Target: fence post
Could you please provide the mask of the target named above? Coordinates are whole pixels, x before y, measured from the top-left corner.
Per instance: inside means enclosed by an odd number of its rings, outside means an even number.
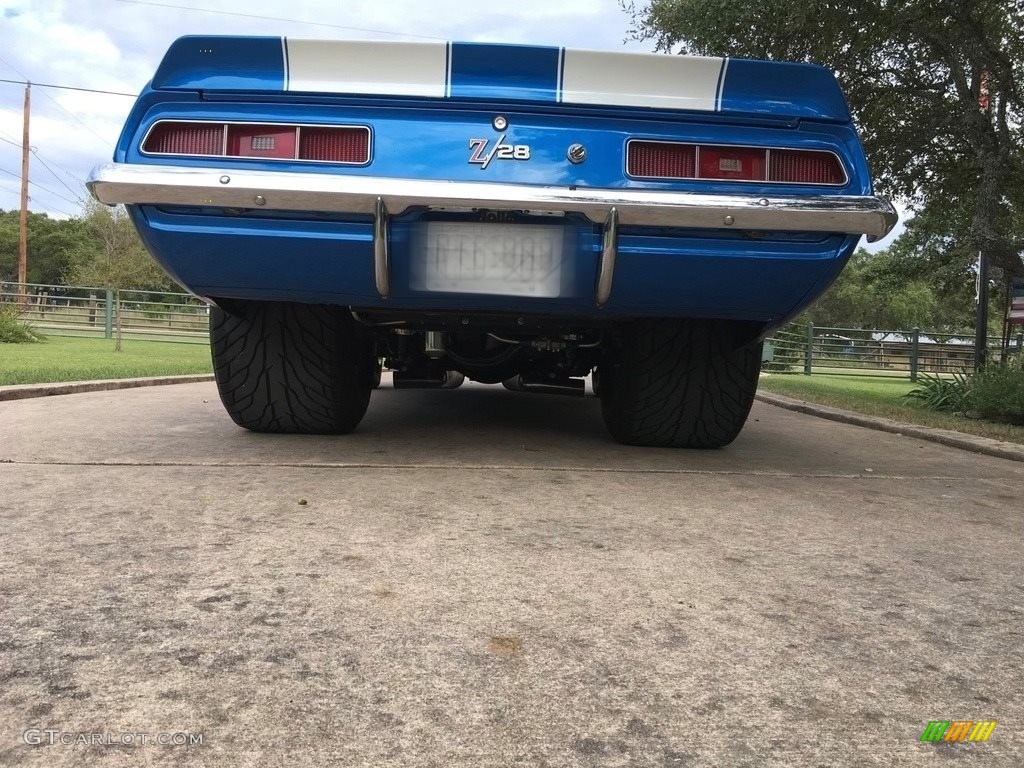
[[[812,371],[813,353],[814,326],[812,321],[808,321],[806,329],[805,357],[804,364],[804,375],[811,375]]]
[[[113,296],[113,291],[109,289],[106,290],[105,309],[105,338],[110,339],[113,337],[113,311],[114,307]]]
[[[910,380],[915,383],[918,379],[919,357],[919,348],[920,330],[917,326],[912,329],[910,365]]]

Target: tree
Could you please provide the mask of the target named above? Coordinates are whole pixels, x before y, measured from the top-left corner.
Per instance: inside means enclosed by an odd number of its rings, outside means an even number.
[[[805,315],[818,326],[899,329],[922,327],[936,330],[949,328],[948,318],[942,316],[941,306],[933,287],[921,276],[907,275],[903,265],[886,253],[875,255],[861,249],[856,252],[836,282]]]
[[[79,219],[52,219],[47,214],[30,213],[28,223],[28,283],[53,285],[60,284],[66,279],[71,268],[71,255],[88,236]],[[0,211],[0,282],[14,282],[17,278],[18,240],[18,211]]]
[[[79,284],[102,286],[115,292],[116,302],[116,352],[121,350],[121,326],[120,291],[126,288],[160,290],[173,290],[175,285],[150,257],[123,207],[111,208],[94,201],[86,202],[83,225],[88,236],[73,255],[72,279]]]
[[[1021,87],[1024,58],[1024,2],[1020,0],[864,0],[855,4],[830,0],[777,0],[768,4],[752,4],[739,0],[654,0],[642,6],[626,5],[634,19],[633,37],[654,40],[660,50],[702,54],[818,62],[833,69],[843,85],[881,191],[908,201],[922,219],[914,235],[932,244],[932,258],[959,260],[962,254],[984,251],[1010,275],[1023,272],[1019,255],[1024,245],[1024,166],[1020,128],[1024,102]],[[941,251],[935,250],[936,238],[947,238]]]
[[[831,288],[805,313],[804,317],[819,326],[908,330],[916,326],[932,332],[968,334],[972,326],[975,300],[970,264],[951,262],[938,270],[931,265],[932,255],[915,247],[916,233],[909,232],[902,236],[888,249],[875,255],[859,248]],[[990,333],[998,333],[1001,316],[1001,296],[991,296]]]

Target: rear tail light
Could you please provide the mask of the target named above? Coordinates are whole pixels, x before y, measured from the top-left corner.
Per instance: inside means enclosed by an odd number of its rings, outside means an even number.
[[[360,162],[366,162],[369,157],[369,131],[358,129],[316,128],[302,128],[300,135],[298,159],[332,162],[355,162],[347,158],[361,157],[366,159]]]
[[[270,124],[188,122],[164,121],[156,124],[148,133],[142,144],[142,152],[150,154],[316,161],[344,164],[364,165],[370,161],[370,129],[365,126],[310,126]]]
[[[144,151],[156,154],[212,155],[221,155],[223,148],[224,125],[215,124],[194,123],[160,123],[151,130],[144,143]]]
[[[227,130],[227,156],[284,159],[296,159],[296,127],[273,125],[228,125]]]
[[[771,150],[769,180],[781,182],[798,183],[840,185],[845,184],[845,174],[836,156],[828,152],[823,152],[788,150]]]
[[[768,149],[753,147],[685,144],[684,143],[631,140],[627,146],[627,174],[641,178],[714,180],[727,180],[751,182],[768,182],[843,186],[848,179],[838,157],[830,151],[806,150]]]
[[[628,145],[628,172],[630,176],[664,178],[694,178],[696,174],[696,147],[692,145],[634,141]]]
[[[762,149],[722,146],[700,146],[698,151],[699,159],[699,178],[712,179],[751,181],[765,181],[767,151]]]

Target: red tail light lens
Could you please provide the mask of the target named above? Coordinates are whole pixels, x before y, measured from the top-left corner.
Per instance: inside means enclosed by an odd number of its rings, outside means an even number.
[[[221,155],[223,151],[224,125],[212,123],[186,123],[164,122],[156,125],[147,136],[143,149],[146,152],[157,154],[204,155]]]
[[[155,124],[142,143],[142,151],[147,154],[252,158],[275,160],[295,160],[364,165],[370,162],[371,132],[367,126],[311,126],[267,124],[194,122],[165,121]]]
[[[845,175],[837,157],[831,153],[825,152],[787,150],[771,150],[769,180],[778,182],[841,185],[845,183]]]
[[[296,158],[296,127],[273,125],[229,125],[228,130],[227,156],[246,157],[292,159]]]
[[[626,167],[628,175],[640,178],[665,179],[724,180],[750,182],[767,182],[841,186],[846,183],[847,177],[838,156],[831,151],[772,149],[743,146],[705,145],[635,140],[628,142]]]
[[[299,159],[361,164],[367,162],[369,155],[369,131],[361,128],[302,128],[300,136]]]
[[[629,175],[640,177],[669,178],[694,178],[696,170],[696,147],[692,145],[658,142],[633,141],[629,143],[627,152],[628,158],[627,167]]]
[[[765,180],[766,150],[750,148],[721,146],[699,146],[699,178],[706,179],[761,181]]]

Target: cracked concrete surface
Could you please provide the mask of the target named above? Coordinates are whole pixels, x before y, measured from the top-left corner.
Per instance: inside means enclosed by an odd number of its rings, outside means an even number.
[[[453,391],[377,391],[359,433],[344,437],[260,436],[237,429],[223,413],[212,385],[202,384],[0,402],[0,766],[203,766],[728,766],[1024,764],[1024,561],[1021,464],[757,405],[747,429],[732,448],[706,453],[620,447],[604,437],[596,400],[534,396],[474,385]],[[203,733],[202,746],[25,745],[21,734],[29,727],[73,733]],[[999,723],[987,744],[921,744],[917,738],[933,719],[996,719]]]

